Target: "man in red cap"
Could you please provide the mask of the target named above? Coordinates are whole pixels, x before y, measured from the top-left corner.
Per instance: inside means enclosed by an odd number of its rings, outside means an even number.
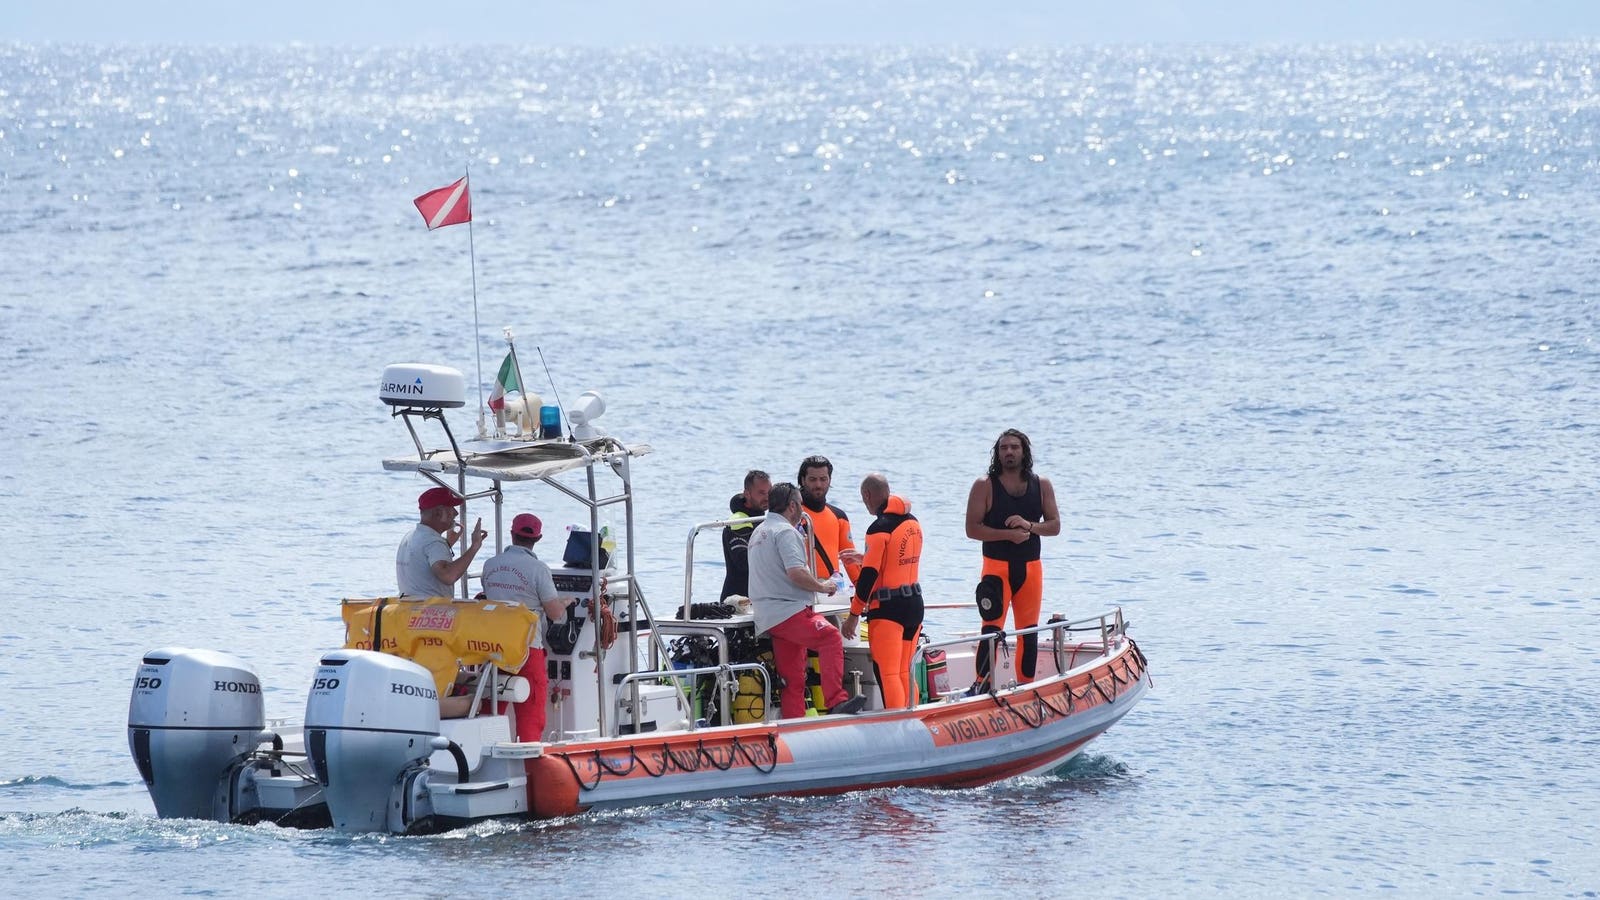
[[[397,551],[396,570],[399,595],[424,597],[453,595],[454,585],[467,573],[487,534],[482,528],[481,519],[475,524],[467,550],[458,558],[452,558],[450,547],[459,538],[459,530],[456,526],[457,507],[464,502],[448,488],[436,487],[424,491],[418,498],[420,520],[416,528],[403,539]]]
[[[529,700],[513,705],[518,741],[529,742],[542,740],[546,722],[546,704],[548,700],[548,682],[543,635],[545,621],[561,621],[566,613],[566,603],[557,596],[550,568],[535,556],[532,548],[542,536],[542,521],[530,512],[514,516],[511,529],[512,545],[486,562],[482,574],[482,587],[488,600],[520,603],[542,615],[534,630],[527,661],[519,672],[530,684]]]

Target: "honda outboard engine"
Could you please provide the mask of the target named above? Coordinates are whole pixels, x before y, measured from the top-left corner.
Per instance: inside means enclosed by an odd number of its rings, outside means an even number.
[[[416,783],[435,748],[440,729],[438,695],[432,674],[421,665],[392,655],[364,650],[335,650],[323,656],[308,697],[305,719],[306,747],[323,790],[334,827],[349,832],[385,831],[403,833],[423,812],[415,807],[423,786]]]
[[[264,706],[258,677],[245,663],[228,654],[214,651],[174,648],[147,652],[137,673],[130,702],[128,724],[130,749],[160,817],[230,821],[235,812],[231,773],[271,734],[265,733]]]

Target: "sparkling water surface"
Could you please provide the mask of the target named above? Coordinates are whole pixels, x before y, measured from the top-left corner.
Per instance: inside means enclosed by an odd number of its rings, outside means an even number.
[[[1598,453],[1595,44],[1300,47],[658,50],[0,47],[0,368],[11,617],[0,628],[0,840],[12,882],[31,894],[443,895],[538,886],[556,895],[910,895],[1206,895],[1593,896],[1600,888],[1600,592],[1595,575]],[[641,585],[658,604],[680,597],[687,528],[719,517],[749,466],[787,479],[808,453],[834,459],[836,500],[864,527],[855,485],[875,469],[912,502],[928,534],[922,575],[933,603],[970,604],[979,550],[961,534],[966,492],[1002,428],[1026,430],[1066,515],[1062,536],[1044,541],[1048,610],[1086,617],[1120,604],[1152,664],[1156,690],[1063,773],[967,791],[877,790],[836,798],[683,804],[529,824],[490,823],[432,838],[356,837],[156,819],[126,749],[127,692],[140,654],[160,646],[207,646],[240,655],[261,673],[270,715],[298,716],[317,654],[342,640],[336,599],[391,590],[393,547],[412,522],[418,479],[380,470],[410,442],[373,395],[383,365],[413,360],[458,366],[475,382],[472,248],[485,373],[498,367],[501,327],[515,329],[529,382],[549,396],[538,347],[563,398],[600,390],[609,432],[656,448],[637,465]],[[427,233],[410,200],[471,168],[476,222]],[[929,630],[946,637],[976,622],[966,607],[931,611]],[[545,495],[526,496],[555,528],[579,520]],[[721,563],[707,540],[695,584],[714,592]]]

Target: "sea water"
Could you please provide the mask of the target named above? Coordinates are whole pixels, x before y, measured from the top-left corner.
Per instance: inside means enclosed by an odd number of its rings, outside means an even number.
[[[28,894],[449,895],[535,890],[559,896],[952,895],[1592,895],[1600,886],[1600,589],[1597,585],[1597,101],[1593,43],[1239,48],[559,50],[0,46],[0,497],[9,522],[0,646],[0,840],[12,889]],[[1063,533],[1043,541],[1047,612],[1087,617],[1121,605],[1153,667],[1154,691],[1063,772],[968,791],[876,790],[831,798],[687,803],[533,824],[490,823],[432,838],[361,837],[156,819],[126,749],[127,694],[140,654],[162,646],[204,646],[240,655],[262,674],[269,715],[298,716],[318,652],[341,643],[338,598],[390,592],[394,546],[413,523],[420,480],[379,467],[411,443],[374,394],[386,363],[451,364],[487,388],[504,354],[503,326],[516,333],[525,382],[548,398],[601,392],[604,430],[655,449],[636,464],[639,584],[660,604],[680,596],[688,527],[721,517],[749,467],[786,481],[813,452],[834,461],[833,498],[863,531],[859,479],[882,471],[923,522],[930,634],[971,630],[979,548],[962,533],[966,496],[1003,428],[1022,428],[1062,507]],[[475,222],[428,233],[410,200],[470,171]],[[511,497],[555,527],[589,524],[535,494]],[[721,583],[714,537],[695,559],[697,596]]]

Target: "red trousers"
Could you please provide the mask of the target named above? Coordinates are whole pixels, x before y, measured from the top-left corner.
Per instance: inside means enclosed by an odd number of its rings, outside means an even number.
[[[779,697],[782,718],[797,718],[805,715],[805,687],[807,650],[817,651],[825,702],[829,708],[844,702],[850,696],[843,687],[843,664],[842,637],[838,629],[808,607],[768,631],[772,639],[775,666],[785,685]]]
[[[549,700],[546,652],[541,648],[530,648],[527,661],[517,673],[528,681],[530,690],[527,701],[513,705],[517,741],[522,742],[542,742],[547,718],[546,706]]]

